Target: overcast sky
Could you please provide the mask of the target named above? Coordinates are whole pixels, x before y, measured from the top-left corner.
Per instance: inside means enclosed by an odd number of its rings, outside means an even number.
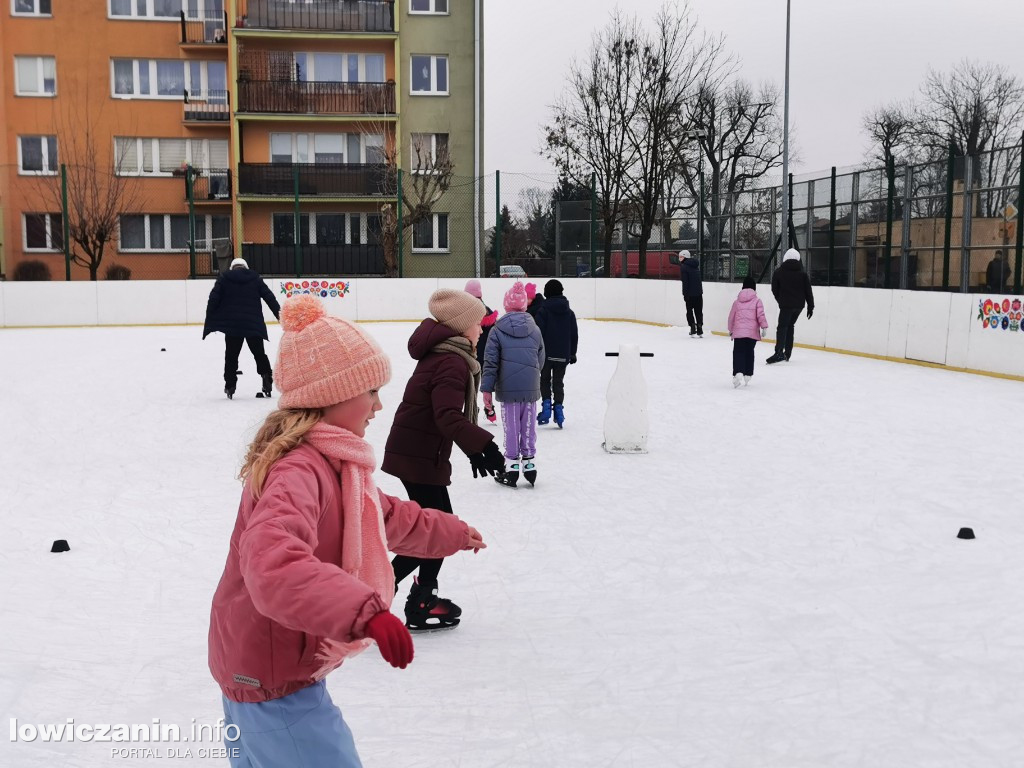
[[[801,173],[857,164],[865,158],[868,144],[861,130],[862,114],[873,106],[914,96],[929,67],[946,71],[964,57],[1006,65],[1013,74],[1024,79],[1024,4],[1013,0],[792,0],[790,102],[791,126],[800,156],[791,171]],[[553,173],[553,169],[539,154],[542,124],[550,117],[550,106],[561,92],[572,59],[586,59],[593,32],[605,26],[616,6],[645,19],[654,19],[662,0],[632,0],[620,3],[603,0],[496,0],[485,7],[485,171]],[[785,0],[691,0],[690,5],[704,30],[725,34],[727,50],[740,57],[740,76],[755,83],[768,80],[783,86],[785,55]]]

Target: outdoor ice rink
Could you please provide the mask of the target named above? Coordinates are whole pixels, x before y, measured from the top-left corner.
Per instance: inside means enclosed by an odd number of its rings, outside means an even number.
[[[406,671],[392,669],[373,648],[333,673],[328,682],[368,768],[592,766],[991,768],[1024,764],[1024,541],[1021,382],[797,348],[790,364],[763,365],[772,348],[761,343],[751,387],[733,390],[729,339],[690,340],[682,329],[581,320],[579,363],[567,371],[566,429],[539,428],[537,487],[512,490],[472,477],[466,457],[455,453],[452,494],[455,511],[484,533],[488,550],[452,557],[441,572],[441,593],[463,606],[462,627],[416,638],[416,659]],[[12,742],[9,722],[116,724],[213,722],[221,715],[220,694],[205,665],[209,602],[222,569],[241,489],[235,477],[246,443],[274,402],[254,398],[259,379],[246,349],[235,401],[221,394],[222,336],[202,340],[200,327],[158,327],[2,330],[0,393],[4,406],[0,491],[0,697],[5,735],[0,736],[0,767],[25,768],[221,765],[227,760],[199,757],[201,745]],[[650,407],[649,454],[608,456],[601,448],[606,391],[619,343],[635,343],[655,356],[643,361]],[[411,322],[367,325],[393,358],[394,376],[368,434],[380,460],[395,408],[413,366],[405,350]],[[151,748],[160,757],[112,757],[113,747]],[[385,491],[402,493],[398,479],[377,473]],[[70,554],[48,552],[57,538],[70,540]],[[975,541],[956,538],[963,525],[975,529]],[[270,327],[272,357],[281,330]]]

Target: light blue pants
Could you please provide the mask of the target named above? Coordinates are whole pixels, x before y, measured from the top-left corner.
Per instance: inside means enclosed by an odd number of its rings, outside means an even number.
[[[266,702],[240,703],[223,698],[226,724],[237,726],[240,736],[235,742],[224,741],[232,768],[351,768],[362,768],[350,729],[344,721],[340,709],[333,704],[324,680],[284,697]],[[228,735],[235,735],[232,728]]]

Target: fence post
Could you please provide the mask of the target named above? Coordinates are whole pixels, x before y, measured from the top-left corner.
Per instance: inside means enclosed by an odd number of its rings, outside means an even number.
[[[859,203],[860,189],[860,172],[854,172],[852,179],[851,204],[850,244],[848,250],[847,271],[848,269],[847,286],[854,287],[856,280],[856,264],[858,237]]]
[[[949,149],[949,154],[947,164],[945,224],[944,235],[943,262],[943,275],[942,284],[943,290],[949,290],[949,281],[953,201],[953,197],[955,166],[955,146],[951,143]]]
[[[296,274],[296,278],[301,278],[301,218],[299,192],[300,188],[299,179],[299,167],[296,163],[293,168],[294,223],[293,227],[294,231],[293,235],[294,251],[294,265]]]
[[[894,208],[895,182],[895,167],[894,160],[891,156],[886,159],[885,171],[887,182],[886,215],[886,238],[883,252],[884,272],[883,287],[891,289],[891,245]]]
[[[1020,171],[1017,201],[1016,232],[1015,245],[1014,294],[1020,294],[1022,287],[1022,255],[1024,255],[1024,134],[1021,135],[1021,148]]]
[[[970,282],[971,250],[974,188],[973,179],[973,158],[965,153],[964,160],[964,179],[962,209],[961,248],[961,283],[960,292],[964,293],[969,292]]]
[[[190,278],[194,279],[196,275],[195,223],[194,196],[194,182],[193,169],[191,165],[186,165],[185,172],[185,189],[188,206],[189,248],[190,268]]]
[[[70,242],[68,209],[67,180],[66,164],[62,163],[60,167],[61,169],[61,192],[62,214],[62,229],[65,263],[65,277],[66,281],[71,281],[71,265],[70,250],[71,246]]]
[[[501,255],[501,231],[503,222],[501,208],[500,183],[500,170],[495,170],[496,184],[496,221],[494,241],[495,249],[495,263],[496,275],[500,277]],[[557,247],[556,249],[556,265],[557,263]]]
[[[702,279],[707,279],[707,260],[705,257],[703,246],[704,223],[703,219],[704,203],[704,178],[702,168],[699,171],[699,185],[697,235],[697,249],[701,272],[702,272]],[[626,270],[629,265],[624,265],[623,277],[628,277]],[[626,229],[624,226],[623,242],[626,243]],[[638,277],[640,273],[639,259],[638,261]]]
[[[402,189],[403,183],[403,173],[400,167],[397,172],[397,251],[398,274],[399,278],[403,277],[404,259],[404,243],[403,220],[403,193]]]
[[[592,172],[591,179],[590,244],[590,277],[596,277],[596,252],[595,248],[596,232],[596,203],[597,199],[596,186],[596,174]],[[1022,162],[1022,184],[1024,184],[1024,162]],[[1018,245],[1018,283],[1019,281],[1019,272],[1020,258]],[[1024,209],[1024,201],[1020,206]]]
[[[836,166],[831,166],[830,193],[830,207],[828,249],[827,282],[830,287],[833,283],[833,275],[835,247],[836,211],[837,208],[836,199],[837,173]]]
[[[562,261],[560,232],[561,226],[561,204],[559,203],[554,206],[555,220],[555,261],[554,265],[555,277],[561,277],[561,261]]]
[[[913,183],[913,168],[908,164],[905,168],[903,204],[903,214],[902,251],[900,277],[900,289],[916,288],[916,265],[915,263],[914,285],[910,285],[909,259],[912,243],[910,233],[912,221],[911,206]]]

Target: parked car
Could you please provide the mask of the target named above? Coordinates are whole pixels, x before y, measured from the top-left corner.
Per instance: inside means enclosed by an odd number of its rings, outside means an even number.
[[[647,278],[654,278],[676,280],[680,277],[678,262],[678,251],[647,251],[645,261]],[[639,251],[628,251],[626,255],[627,267],[626,277],[638,277]],[[613,251],[611,255],[611,277],[622,277],[622,253]]]
[[[499,277],[520,278],[526,278],[528,276],[524,268],[520,265],[511,264],[509,265],[501,265],[499,268]]]

